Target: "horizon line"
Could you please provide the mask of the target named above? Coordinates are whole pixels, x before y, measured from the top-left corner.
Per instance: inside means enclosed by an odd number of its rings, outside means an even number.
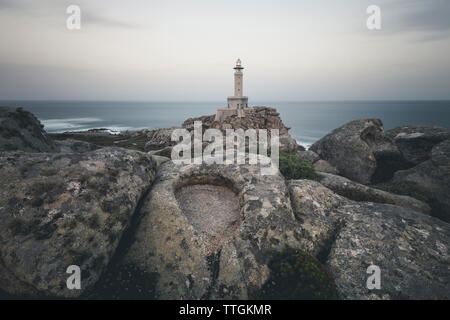
[[[117,99],[113,100],[109,99],[0,99],[0,102],[124,102],[147,103],[151,102],[154,103],[219,103],[223,100],[161,100],[155,99],[156,100],[148,99],[150,100]],[[420,101],[427,102],[431,101],[438,102],[450,102],[450,98],[446,99],[326,99],[322,100],[316,99],[283,100],[260,100],[262,101],[255,100],[255,103],[262,103],[260,102],[269,103],[288,103],[311,102],[422,102]]]

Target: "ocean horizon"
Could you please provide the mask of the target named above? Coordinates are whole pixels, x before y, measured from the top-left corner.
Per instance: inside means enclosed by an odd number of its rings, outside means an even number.
[[[60,133],[68,131],[84,131],[96,128],[104,128],[116,133],[127,130],[154,129],[179,126],[188,118],[214,114],[217,108],[222,107],[226,104],[222,101],[202,102],[111,101],[74,101],[52,100],[2,100],[0,106],[22,107],[36,115],[48,133]],[[404,125],[420,125],[450,127],[450,101],[432,100],[421,100],[409,101],[405,100],[387,101],[353,101],[319,101],[277,102],[251,101],[248,106],[266,106],[276,108],[286,126],[291,128],[290,133],[296,139],[298,143],[307,148],[329,132],[349,121],[364,118],[380,118],[384,125],[385,130]]]

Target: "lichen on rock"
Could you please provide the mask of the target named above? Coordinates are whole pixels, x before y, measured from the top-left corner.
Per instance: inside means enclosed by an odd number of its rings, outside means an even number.
[[[143,153],[117,148],[106,148],[83,153],[3,153],[0,157],[0,174],[3,178],[0,193],[0,288],[11,294],[18,295],[52,297],[77,297],[91,290],[105,269],[133,215],[138,201],[152,183],[155,173],[154,165],[150,157]],[[82,290],[70,290],[66,287],[67,267],[71,265],[77,265],[82,269]]]

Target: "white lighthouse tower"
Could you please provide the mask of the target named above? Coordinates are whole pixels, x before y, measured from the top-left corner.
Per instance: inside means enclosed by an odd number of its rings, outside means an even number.
[[[237,115],[239,117],[244,117],[245,113],[243,109],[248,108],[248,97],[243,96],[243,67],[240,59],[237,59],[236,63],[234,76],[234,96],[229,96],[227,99],[227,108],[222,108],[217,110],[215,120],[217,121],[221,121],[225,118],[233,115]]]
[[[248,107],[248,97],[243,96],[243,71],[244,67],[243,67],[240,59],[237,59],[236,64],[234,68],[235,71],[234,76],[234,95],[227,98],[228,108],[235,109],[243,109]]]

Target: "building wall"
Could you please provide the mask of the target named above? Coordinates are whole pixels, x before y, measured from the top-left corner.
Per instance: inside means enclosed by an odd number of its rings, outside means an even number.
[[[235,94],[233,94],[237,97],[242,97],[243,93],[243,73],[241,72],[235,72],[234,76],[235,78]]]
[[[228,108],[235,109],[243,109],[248,107],[248,97],[238,97],[234,96],[232,97],[228,97],[227,102],[228,104]]]

